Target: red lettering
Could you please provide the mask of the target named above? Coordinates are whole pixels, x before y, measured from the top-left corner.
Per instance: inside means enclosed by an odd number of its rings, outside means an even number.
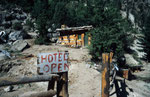
[[[67,61],[68,57],[67,59],[67,53],[64,53],[64,61]]]
[[[51,65],[51,72],[53,72],[53,69],[56,68],[56,64],[54,63],[52,64]]]
[[[47,72],[45,73],[49,72],[49,66],[47,65],[45,65],[43,69],[43,71]]]
[[[57,61],[62,61],[61,56],[62,58],[62,53],[59,53],[59,60]]]
[[[56,60],[57,53],[54,54],[55,58],[55,62]]]
[[[69,69],[69,65],[68,67],[67,63],[64,63],[64,70],[65,70]],[[67,67],[67,68],[66,69],[66,67]]]
[[[63,67],[61,67],[62,63],[59,63],[58,66],[58,72],[62,71],[62,69],[61,68]]]
[[[47,58],[47,54],[44,59],[43,55],[42,54],[41,59],[41,63],[43,63],[43,60],[48,61],[46,60]]]
[[[53,57],[50,53],[48,56],[48,60],[50,64],[53,60]]]

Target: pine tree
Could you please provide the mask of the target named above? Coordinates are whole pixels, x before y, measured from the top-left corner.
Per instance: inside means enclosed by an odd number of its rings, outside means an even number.
[[[143,56],[144,58],[145,59],[150,62],[150,15],[149,15],[146,20],[146,22],[144,28],[142,32],[144,32],[141,34],[144,34],[140,37],[139,41],[140,39],[140,43],[142,48],[140,51],[145,52],[145,56]]]
[[[111,4],[106,4],[102,10],[102,8],[98,9],[97,9],[100,13],[101,14],[97,14],[93,15],[93,19],[95,20],[99,20],[99,25],[96,25],[95,29],[92,31],[91,36],[92,34],[92,39],[91,44],[89,48],[90,48],[90,53],[93,57],[94,58],[98,58],[104,52],[108,52],[113,51],[116,56],[118,57],[123,56],[124,53],[129,49],[133,42],[133,39],[131,34],[132,32],[132,26],[124,19],[122,19],[122,18],[119,11],[115,6],[114,8],[114,3],[109,3]],[[98,24],[96,21],[94,22]],[[98,17],[95,17],[96,16]]]

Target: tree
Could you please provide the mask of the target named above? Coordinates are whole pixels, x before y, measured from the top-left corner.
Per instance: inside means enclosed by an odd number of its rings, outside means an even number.
[[[36,18],[37,29],[38,31],[39,36],[35,41],[36,44],[47,44],[45,43],[49,42],[49,38],[47,37],[48,31],[48,26],[49,16],[47,12],[48,6],[49,8],[48,1],[49,0],[40,1],[42,0],[36,0],[35,4],[33,8],[32,15],[35,19]]]
[[[150,62],[150,15],[149,15],[146,20],[146,22],[142,32],[143,32],[142,35],[139,40],[140,40],[139,44],[141,45],[142,49],[140,49],[141,52],[145,52],[145,56],[143,56],[143,58]]]
[[[90,48],[90,53],[93,57],[97,59],[103,52],[108,52],[113,51],[116,56],[119,57],[123,55],[129,49],[133,42],[133,39],[131,34],[133,30],[132,31],[132,26],[129,24],[127,20],[123,19],[122,18],[118,9],[114,7],[113,3],[109,3],[111,4],[107,4],[103,9],[98,9],[101,14],[98,15],[98,14],[93,15],[93,16],[95,20],[99,19],[99,24],[100,25],[96,24],[97,25],[94,29],[91,34],[92,35],[92,39],[91,44],[89,48]],[[94,17],[97,16],[96,18]]]

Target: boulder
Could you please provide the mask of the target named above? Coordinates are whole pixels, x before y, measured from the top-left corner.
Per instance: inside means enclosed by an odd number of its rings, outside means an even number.
[[[12,29],[5,29],[5,31],[7,35],[10,34],[11,30]]]
[[[13,26],[15,24],[17,23],[20,23],[20,21],[16,19],[11,21]]]
[[[9,21],[13,20],[13,18],[11,14],[6,14],[5,17],[5,21]]]
[[[8,92],[12,92],[14,87],[15,86],[9,86],[3,89],[5,90],[3,91]]]
[[[24,15],[20,15],[20,20],[25,20],[27,17]]]
[[[3,31],[5,28],[2,26],[0,26],[0,31]]]
[[[5,28],[6,29],[11,27],[12,26],[12,22],[10,21],[5,22],[7,21],[5,21],[2,23]]]
[[[8,37],[10,41],[11,40],[13,41],[17,40],[28,39],[30,36],[23,30],[21,31],[14,31],[10,33]]]
[[[3,60],[7,59],[8,57],[6,55],[1,52],[0,53],[0,61]]]
[[[21,17],[20,14],[16,14],[16,19],[19,20],[20,20]]]
[[[32,28],[31,27],[26,25],[24,25],[23,28],[23,30],[28,31]]]
[[[11,48],[11,51],[22,51],[30,46],[28,44],[25,40],[18,40],[14,42]]]

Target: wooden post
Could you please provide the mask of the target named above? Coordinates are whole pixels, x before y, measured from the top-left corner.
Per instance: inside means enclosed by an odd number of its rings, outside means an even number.
[[[110,52],[110,63],[112,63],[113,52]]]
[[[55,84],[55,79],[53,78],[49,81],[48,85],[48,89],[46,90],[54,90]]]
[[[61,72],[63,73],[58,73],[60,79],[57,81],[57,97],[69,97],[68,90],[68,72]],[[64,52],[67,53],[69,54],[70,53],[67,51]],[[69,59],[69,55],[68,56],[68,61]]]
[[[59,76],[60,76],[60,80],[58,81],[57,82],[57,97],[69,97],[68,90],[68,72],[63,72],[65,73],[60,73]]]
[[[104,53],[102,54],[103,64],[102,77],[102,94],[101,92],[102,96],[103,97],[109,97],[109,86],[110,88],[109,76],[110,74],[109,75],[110,71],[109,69],[110,69],[109,63],[110,65],[110,61],[109,58],[110,60],[109,56],[110,57],[108,53]]]
[[[81,34],[81,35],[82,47],[84,46],[84,40],[85,42],[84,37],[84,33]]]

